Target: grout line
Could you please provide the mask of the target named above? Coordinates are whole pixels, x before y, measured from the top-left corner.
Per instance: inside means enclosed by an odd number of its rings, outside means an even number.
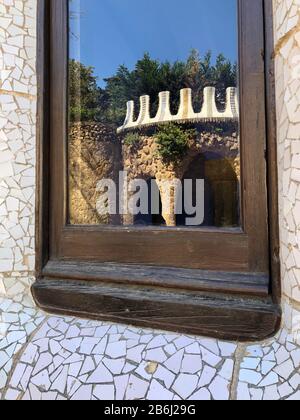
[[[38,96],[25,93],[20,92],[10,91],[2,89],[0,89],[0,95],[7,95],[19,97],[31,100],[32,101],[38,100],[37,99],[37,97]]]
[[[282,297],[285,299],[286,303],[292,307],[294,309],[295,309],[300,312],[300,302],[290,297],[284,293]]]
[[[236,401],[237,399],[237,394],[239,381],[239,377],[241,368],[241,364],[246,354],[246,350],[247,346],[246,344],[238,344],[238,347],[234,356],[234,371],[230,389],[230,400],[232,401]]]
[[[298,22],[294,28],[293,28],[278,40],[275,46],[273,54],[273,58],[280,54],[281,50],[288,42],[294,35],[300,31],[300,20],[299,18]]]
[[[0,400],[5,400],[5,396],[7,392],[9,389],[9,385],[16,368],[20,361],[22,356],[28,347],[31,342],[33,338],[41,329],[45,324],[47,321],[48,323],[49,316],[45,316],[45,318],[43,322],[28,336],[27,335],[26,341],[24,344],[17,353],[13,355],[13,363],[9,373],[7,376],[7,380],[5,385],[2,390],[2,396]],[[19,395],[23,397],[26,391],[21,391]]]

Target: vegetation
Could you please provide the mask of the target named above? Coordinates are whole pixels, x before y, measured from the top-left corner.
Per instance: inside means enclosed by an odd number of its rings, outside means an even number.
[[[217,100],[220,105],[225,105],[225,92],[227,87],[236,86],[237,78],[237,67],[222,55],[218,56],[215,64],[212,63],[212,57],[209,51],[202,59],[196,50],[192,50],[186,62],[180,60],[174,63],[154,61],[147,52],[142,59],[137,61],[135,68],[131,71],[123,65],[119,67],[115,75],[105,80],[106,84],[105,90],[99,87],[93,67],[88,67],[71,59],[69,68],[70,116],[71,121],[98,121],[107,124],[122,125],[126,112],[126,102],[133,99],[138,107],[140,95],[150,95],[151,103],[151,114],[155,115],[158,105],[158,93],[167,90],[171,92],[171,112],[177,112],[179,104],[179,95],[180,89],[188,87],[193,89],[195,111],[200,110],[202,102],[202,91],[205,86],[215,86],[219,92]]]
[[[188,150],[189,142],[196,134],[196,130],[188,130],[176,124],[168,124],[160,127],[156,135],[158,149],[158,153],[162,159],[166,163],[178,163],[186,154]]]
[[[101,90],[97,84],[97,79],[94,75],[94,71],[93,67],[87,67],[80,63],[72,59],[69,64],[69,101],[70,105],[69,109],[69,117],[72,122],[77,121],[99,121],[101,113]]]
[[[137,133],[129,133],[125,136],[124,140],[124,144],[130,147],[137,147],[140,143],[140,135]]]

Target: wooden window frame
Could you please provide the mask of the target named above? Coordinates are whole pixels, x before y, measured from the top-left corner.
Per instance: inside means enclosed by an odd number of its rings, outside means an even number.
[[[240,64],[242,200],[242,228],[237,230],[215,229],[195,229],[71,226],[67,224],[67,67],[68,47],[67,0],[38,0],[38,129],[37,162],[36,281],[32,289],[34,298],[40,307],[54,313],[63,313],[142,326],[243,341],[263,339],[272,335],[278,330],[281,318],[277,179],[275,98],[273,53],[272,0],[239,0],[239,44]],[[256,156],[255,161],[244,156]],[[253,30],[258,26],[262,30]],[[253,137],[253,126],[256,130]]]

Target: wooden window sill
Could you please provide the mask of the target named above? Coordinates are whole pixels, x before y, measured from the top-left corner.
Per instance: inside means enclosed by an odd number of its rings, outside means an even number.
[[[151,329],[155,328],[190,334],[210,336],[228,340],[248,341],[263,340],[273,335],[279,328],[281,317],[280,306],[273,303],[268,291],[269,280],[261,275],[230,273],[214,273],[197,270],[129,265],[79,263],[50,261],[43,271],[43,277],[37,280],[32,289],[34,298],[40,307],[52,313],[60,313],[102,320],[136,325]]]

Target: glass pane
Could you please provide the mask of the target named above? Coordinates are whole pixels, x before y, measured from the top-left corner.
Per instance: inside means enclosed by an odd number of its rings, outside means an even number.
[[[238,55],[237,0],[151,0],[69,0],[69,134],[68,138],[69,180],[69,223],[76,225],[154,226],[183,227],[187,226],[232,228],[240,225],[240,164],[238,80],[237,69]]]

